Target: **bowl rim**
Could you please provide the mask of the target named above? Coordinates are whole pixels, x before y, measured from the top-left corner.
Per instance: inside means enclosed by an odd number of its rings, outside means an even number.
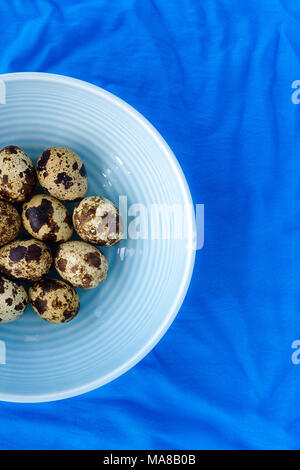
[[[58,392],[46,394],[10,394],[0,393],[0,401],[20,403],[34,403],[55,401],[73,397],[83,394],[96,389],[106,384],[119,377],[131,369],[147,355],[156,345],[164,335],[175,319],[186,295],[192,276],[195,260],[195,250],[193,244],[193,239],[191,235],[187,240],[187,256],[181,284],[174,299],[172,306],[160,326],[143,347],[140,348],[135,354],[109,373],[83,385]],[[112,93],[98,86],[82,80],[68,76],[56,74],[40,72],[17,72],[13,73],[0,74],[0,80],[7,81],[40,80],[64,83],[83,89],[102,97],[118,106],[128,113],[141,125],[148,131],[155,140],[168,160],[178,177],[178,182],[180,183],[182,196],[187,209],[187,221],[186,228],[189,235],[195,233],[196,228],[195,216],[192,199],[189,187],[183,172],[179,163],[171,149],[161,135],[147,119],[134,108],[126,102]]]

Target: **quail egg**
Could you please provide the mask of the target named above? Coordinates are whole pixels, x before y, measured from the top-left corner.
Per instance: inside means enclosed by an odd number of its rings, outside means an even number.
[[[89,242],[104,246],[112,246],[119,242],[123,237],[124,230],[122,220],[118,210],[112,202],[103,197],[95,196],[87,197],[78,203],[74,210],[73,217],[73,222],[75,230],[82,239]]]
[[[53,196],[61,200],[70,201],[75,201],[81,199],[86,194],[87,188],[87,177],[85,167],[79,156],[71,150],[63,147],[53,147],[44,151],[39,158],[37,162],[37,174],[39,182],[44,189]]]
[[[55,266],[61,277],[77,288],[88,289],[96,287],[106,279],[108,268],[108,263],[103,253],[94,246],[88,244],[88,243],[77,241],[70,241],[60,245],[55,256]]]
[[[24,227],[30,235],[40,240],[48,242],[60,242],[69,240],[73,232],[72,220],[65,206],[58,200],[51,196],[40,194],[32,197],[30,201],[23,204],[22,219]]]
[[[34,239],[29,240],[15,241],[2,247],[0,250],[0,271],[10,277],[18,279],[33,281],[39,280],[41,277],[49,272],[52,262],[52,256],[49,248],[41,241]]]
[[[16,237],[20,229],[21,225],[21,219],[19,214],[15,207],[5,201],[0,201],[0,246],[10,242]]]
[[[0,152],[0,198],[1,198],[9,202],[20,202],[26,200],[33,190],[36,182],[35,169],[29,157],[23,150],[18,147],[12,145],[3,148]]]
[[[26,292],[22,285],[16,282],[1,276],[0,279],[0,323],[6,323],[11,322],[19,318],[24,312],[27,306],[28,301],[28,297]]]
[[[68,284],[62,281],[54,279],[43,279],[36,282],[29,288],[29,295],[31,304],[35,312],[43,319],[49,322],[58,324],[71,321],[77,314],[79,309],[80,303],[79,297],[76,291]]]

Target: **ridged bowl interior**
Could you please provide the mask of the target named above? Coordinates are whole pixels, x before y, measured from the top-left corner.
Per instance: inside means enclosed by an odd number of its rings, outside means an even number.
[[[145,356],[163,335],[175,317],[186,293],[193,267],[194,255],[191,242],[186,239],[136,239],[126,238],[117,246],[103,249],[110,266],[108,279],[96,289],[79,292],[81,300],[80,314],[71,322],[63,325],[53,325],[42,320],[29,308],[20,320],[0,326],[0,342],[6,346],[6,364],[0,364],[0,400],[26,402],[47,401],[69,397],[91,390],[119,376]],[[120,195],[127,196],[128,207],[136,202],[150,208],[152,203],[191,205],[190,193],[183,174],[174,156],[162,138],[148,122],[130,106],[104,90],[81,81],[51,74],[21,73],[0,76],[3,104],[0,104],[0,148],[10,144],[21,146],[34,161],[44,149],[56,145],[69,147],[79,154],[85,163],[89,180],[88,195],[103,195],[118,204]],[[191,206],[187,206],[185,212],[185,232],[191,235],[194,229],[194,216]],[[172,222],[172,230],[176,228],[176,217]],[[128,222],[134,219],[129,216]]]

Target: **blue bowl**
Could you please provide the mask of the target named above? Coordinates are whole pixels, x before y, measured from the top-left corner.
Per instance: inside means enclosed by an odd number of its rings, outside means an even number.
[[[103,250],[108,259],[110,268],[107,280],[96,289],[79,291],[81,302],[80,312],[72,322],[64,325],[53,325],[42,320],[29,308],[17,322],[0,325],[0,400],[16,402],[41,402],[61,399],[81,394],[96,388],[118,377],[136,364],[154,347],[173,321],[184,299],[190,280],[194,264],[195,222],[191,196],[183,173],[174,155],[158,132],[134,109],[113,95],[95,86],[72,78],[43,73],[18,73],[0,75],[0,148],[10,144],[21,146],[35,162],[42,150],[52,146],[67,146],[79,154],[85,163],[89,179],[88,195],[102,195],[121,205],[121,211],[128,224],[128,237],[118,245]],[[183,218],[179,213],[183,208]]]

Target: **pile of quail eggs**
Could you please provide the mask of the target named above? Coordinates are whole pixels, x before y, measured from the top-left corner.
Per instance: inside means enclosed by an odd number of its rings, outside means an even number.
[[[37,160],[36,170],[29,157],[21,148],[14,146],[7,146],[0,151],[0,310],[0,324],[17,320],[24,312],[29,302],[38,316],[47,321],[58,324],[68,322],[76,316],[79,310],[80,302],[78,294],[74,287],[80,289],[93,289],[105,280],[108,270],[108,263],[106,258],[96,245],[105,246],[113,246],[123,238],[123,224],[118,210],[112,202],[101,196],[86,197],[88,182],[85,166],[79,156],[71,150],[63,147],[52,147],[44,151]],[[53,263],[57,272],[62,279],[46,278]],[[76,202],[72,217],[63,202]],[[83,241],[71,240],[74,230]],[[39,193],[32,195],[38,179],[40,187]],[[28,232],[21,239],[17,239],[20,229]],[[23,280],[29,282],[29,294],[22,284]]]

